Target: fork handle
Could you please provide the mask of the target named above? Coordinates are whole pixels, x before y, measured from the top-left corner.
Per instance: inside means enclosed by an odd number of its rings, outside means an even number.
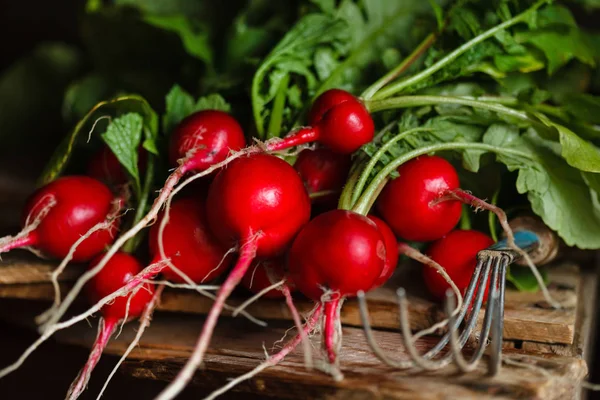
[[[527,251],[533,262],[538,266],[546,264],[554,260],[558,257],[561,246],[561,242],[558,237],[551,229],[547,227],[539,217],[530,215],[521,215],[512,219],[509,224],[515,233],[515,241],[518,246]],[[537,242],[536,246],[523,247],[528,245],[527,241],[531,241],[535,238]],[[526,265],[524,260],[517,258],[514,262],[519,265]],[[518,235],[520,239],[516,239]]]

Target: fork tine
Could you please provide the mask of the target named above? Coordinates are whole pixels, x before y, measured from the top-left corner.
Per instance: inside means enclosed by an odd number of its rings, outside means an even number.
[[[478,301],[479,293],[475,294],[475,289],[478,283],[480,288],[485,286],[492,260],[483,258],[478,260],[476,267],[466,292],[462,308],[459,313],[455,318],[453,323],[449,322],[448,326],[449,331],[445,333],[441,340],[424,355],[424,357],[429,358],[433,357],[446,347],[450,339],[450,330],[458,330],[461,323],[466,315],[474,296],[476,297],[475,301],[479,304],[474,307],[468,320],[476,319],[477,315],[473,315],[476,311],[478,315],[482,301]],[[465,344],[474,326],[474,324],[470,324],[461,334],[460,337],[461,349]],[[481,285],[481,280],[485,284]],[[485,278],[480,280],[480,277]]]
[[[360,315],[366,339],[369,346],[373,352],[381,361],[389,366],[396,368],[404,369],[413,367],[414,363],[410,360],[402,361],[396,361],[388,358],[378,345],[373,336],[371,326],[369,321],[367,305],[364,292],[360,290],[357,295],[359,306]]]
[[[426,370],[436,370],[442,368],[450,363],[452,357],[446,357],[439,360],[432,360],[420,355],[415,345],[408,318],[408,314],[406,292],[404,288],[399,288],[397,291],[400,319],[400,325],[405,346],[405,347],[414,363],[419,367]]]
[[[456,363],[459,368],[462,372],[469,372],[475,369],[477,364],[484,352],[493,319],[494,313],[496,306],[496,301],[491,300],[487,304],[484,319],[478,344],[474,352],[468,361],[462,356],[461,350],[465,343],[458,343],[455,331],[451,332],[451,346]],[[499,267],[501,259],[500,257],[494,257],[493,262],[492,276],[488,283],[478,291],[478,297],[484,294],[486,287],[492,288],[490,292],[493,300],[497,296],[498,286]],[[477,321],[477,316],[474,316],[469,323],[471,330]],[[454,298],[450,298],[449,301],[454,302]]]
[[[496,304],[492,324],[492,333],[491,354],[488,363],[488,371],[491,376],[497,375],[501,367],[501,357],[503,333],[505,291],[507,266],[511,261],[508,256],[502,256],[502,260],[500,263],[500,273],[498,291],[496,292],[497,296],[493,297],[492,300]]]

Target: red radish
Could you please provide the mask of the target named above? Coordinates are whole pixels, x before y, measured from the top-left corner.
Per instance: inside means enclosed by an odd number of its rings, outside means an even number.
[[[14,238],[6,238],[0,241],[0,253],[6,252],[12,249],[23,247],[33,247],[54,258],[63,258],[67,256],[71,248],[78,240],[96,225],[109,219],[114,212],[115,198],[109,189],[102,183],[92,178],[84,176],[67,176],[59,178],[40,188],[30,196],[25,206],[22,221],[23,231]],[[73,255],[72,260],[78,262],[87,261],[103,250],[108,245],[113,242],[119,220],[115,218],[109,229],[95,231],[79,244]]]
[[[155,290],[154,285],[145,284],[131,295],[116,298],[112,303],[104,305],[101,310],[102,318],[100,331],[86,364],[70,387],[67,398],[71,400],[77,398],[84,391],[94,368],[100,359],[102,352],[120,321],[136,318],[142,314],[146,306],[152,299]],[[143,269],[141,264],[132,256],[126,253],[120,252],[114,255],[105,266],[88,284],[86,292],[90,301],[94,303],[116,291],[122,287]],[[90,269],[102,259],[101,254],[90,263]]]
[[[202,361],[225,301],[243,277],[255,257],[274,257],[282,254],[302,226],[308,221],[310,214],[310,201],[299,175],[288,163],[277,157],[266,154],[255,154],[250,156],[237,158],[229,163],[227,167],[219,172],[210,186],[207,204],[209,226],[224,246],[239,246],[239,259],[218,292],[216,300],[207,317],[195,348],[187,363],[172,383],[159,395],[157,399],[172,399],[185,387]]]
[[[386,251],[386,258],[385,263],[380,275],[373,286],[373,289],[381,286],[386,283],[395,271],[398,263],[399,254],[398,249],[398,243],[394,234],[386,223],[380,219],[372,215],[368,215],[368,218],[374,221],[383,237]]]
[[[311,109],[309,122],[311,126],[300,129],[287,137],[268,145],[267,149],[271,151],[280,150],[299,145],[317,141],[334,151],[343,154],[351,154],[373,139],[375,128],[373,120],[368,111],[360,101],[349,93],[336,89],[332,89],[321,94],[315,101]]]
[[[455,230],[431,244],[426,253],[435,261],[443,266],[449,276],[456,285],[460,291],[464,294],[469,284],[477,262],[476,257],[478,252],[488,247],[494,243],[493,239],[487,235],[474,230]],[[445,300],[445,293],[450,287],[446,281],[438,272],[431,268],[423,267],[423,274],[425,282],[431,294],[441,301]],[[489,287],[487,287],[484,296],[484,301],[487,299]]]
[[[339,89],[330,89],[319,95],[312,105],[308,117],[309,124],[313,126],[320,122],[325,114],[334,107],[346,102],[354,102],[358,101],[356,97],[347,91]]]
[[[293,167],[298,171],[310,195],[321,192],[334,192],[329,195],[312,199],[313,203],[325,203],[328,205],[334,205],[348,176],[351,164],[351,160],[349,156],[344,154],[339,154],[325,148],[321,148],[314,150],[306,149],[301,152],[295,162]]]
[[[253,293],[259,293],[265,289],[280,281],[284,278],[284,273],[283,260],[280,258],[274,260],[272,259],[257,261],[251,265],[244,276],[241,281],[242,286]],[[267,292],[262,294],[262,297],[273,299],[277,299],[285,297],[282,291],[276,288],[270,290]],[[289,282],[285,283],[290,286]]]
[[[309,222],[300,232],[294,241],[289,254],[290,276],[296,287],[301,293],[318,302],[323,295],[324,288],[344,297],[355,296],[357,292],[370,290],[381,274],[386,261],[386,249],[383,237],[376,223],[364,216],[350,211],[337,209],[321,214]]]
[[[87,168],[87,175],[96,179],[109,185],[119,185],[127,183],[129,178],[126,171],[112,151],[107,145],[103,145],[97,152],[93,154],[89,161]],[[147,158],[147,152],[141,145],[138,149],[138,166],[141,172],[146,168]]]
[[[169,220],[164,229],[163,238],[165,256],[169,258],[173,264],[193,281],[197,283],[208,282],[218,277],[229,265],[232,257],[226,256],[226,251],[216,240],[208,228],[206,217],[206,209],[204,201],[193,198],[183,198],[172,203],[169,213]],[[161,214],[158,222],[152,226],[149,235],[149,245],[153,263],[157,263],[162,260],[158,245],[158,239],[160,224],[164,214]],[[169,281],[179,283],[185,283],[184,278],[167,266],[161,273]]]
[[[288,163],[277,157],[264,153],[236,159],[217,175],[210,188],[207,203],[209,226],[223,245],[232,246],[239,244],[243,246],[252,241],[257,256],[266,258],[281,255],[301,227],[308,221],[310,212],[310,202],[305,188],[298,174]]]
[[[203,110],[190,115],[180,122],[171,135],[169,149],[169,158],[171,165],[176,166],[184,159],[186,159],[184,169],[188,171],[203,171],[214,164],[224,160],[232,150],[238,150],[244,147],[246,143],[242,128],[234,118],[225,112],[216,110]]]
[[[457,200],[437,201],[448,192],[459,188],[459,179],[455,169],[449,162],[439,156],[423,156],[406,162],[397,169],[400,176],[387,183],[377,200],[377,208],[383,219],[391,228],[397,236],[410,241],[432,241],[440,238],[452,230],[459,222],[462,210],[461,201]]]
[[[350,211],[337,209],[327,212],[316,217],[302,229],[294,241],[289,254],[289,265],[291,278],[298,290],[308,297],[318,302],[325,296],[329,295],[330,299],[324,300],[325,312],[324,341],[330,362],[334,363],[336,359],[334,344],[335,326],[339,326],[339,309],[344,298],[356,296],[357,292],[370,290],[381,275],[386,263],[386,248],[383,236],[375,222],[360,214]]]

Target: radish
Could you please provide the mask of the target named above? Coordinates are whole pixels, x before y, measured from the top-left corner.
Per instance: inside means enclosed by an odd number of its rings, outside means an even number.
[[[318,302],[324,302],[325,325],[324,330],[324,341],[329,360],[332,364],[336,362],[335,340],[336,326],[339,327],[339,310],[344,298],[354,296],[360,291],[368,291],[373,287],[381,275],[386,263],[386,249],[383,236],[375,222],[360,214],[350,211],[337,209],[327,212],[316,217],[302,229],[294,241],[289,254],[289,265],[291,278],[298,290],[306,296]]]
[[[97,152],[93,154],[88,163],[86,175],[90,176],[108,185],[114,186],[124,184],[128,182],[129,178],[125,169],[109,147],[107,145],[103,145]],[[147,161],[147,153],[141,145],[138,149],[138,166],[141,172],[145,170]]]
[[[128,297],[117,297],[112,303],[104,305],[101,310],[102,318],[100,322],[99,333],[86,364],[70,387],[67,398],[71,400],[76,399],[85,390],[91,374],[110,338],[121,320],[125,322],[130,319],[140,317],[148,303],[152,300],[155,289],[152,284],[145,284]],[[120,252],[114,255],[106,265],[88,284],[86,292],[91,302],[95,303],[104,297],[118,290],[142,270],[142,265],[132,256],[126,253]],[[92,267],[102,259],[102,255],[98,255],[89,265]]]
[[[322,204],[334,208],[342,188],[347,178],[351,164],[351,160],[349,156],[345,154],[339,154],[325,148],[321,148],[314,150],[306,149],[301,152],[294,163],[294,167],[300,175],[311,197],[313,204]]]
[[[444,267],[450,277],[464,296],[473,274],[477,262],[476,257],[478,252],[488,247],[494,243],[493,239],[486,234],[473,230],[454,230],[442,238],[432,243],[426,252],[427,255]],[[424,280],[429,291],[437,300],[442,301],[446,298],[446,292],[450,287],[446,281],[434,270],[430,268],[423,268],[423,274]],[[484,301],[486,301],[488,294],[488,289],[487,285],[484,295]]]
[[[60,319],[87,281],[93,277],[124,244],[154,220],[167,200],[171,198],[175,187],[182,177],[193,170],[199,173],[194,177],[207,176],[235,158],[251,152],[239,151],[233,156],[227,158],[228,152],[241,149],[246,142],[241,128],[235,119],[225,112],[214,110],[204,110],[191,115],[184,119],[175,129],[170,138],[170,158],[176,168],[167,179],[163,187],[148,213],[131,228],[120,236],[106,253],[103,259],[91,270],[80,278],[75,284],[60,306],[40,329],[46,331]]]
[[[386,257],[384,265],[380,275],[375,282],[373,286],[373,289],[381,286],[386,283],[395,271],[398,263],[399,254],[398,251],[398,244],[395,235],[384,221],[372,215],[368,215],[368,218],[376,224],[383,238],[386,251]]]
[[[441,202],[435,202],[448,192],[459,188],[459,179],[455,169],[449,162],[439,156],[421,156],[402,164],[398,169],[399,176],[387,183],[377,200],[376,206],[383,219],[391,228],[397,236],[410,241],[432,241],[440,238],[452,230],[460,220],[462,210],[461,201],[455,199]]]
[[[182,165],[179,167],[181,175],[191,171],[203,171],[215,164],[226,159],[231,151],[242,149],[246,143],[242,128],[234,118],[225,112],[216,110],[203,110],[190,115],[181,121],[171,135],[169,143],[169,160],[172,166]]]
[[[240,157],[230,162],[227,168],[220,171],[210,186],[207,203],[209,227],[224,246],[238,246],[240,254],[237,263],[217,293],[217,298],[207,317],[195,348],[187,363],[172,383],[159,395],[158,399],[171,399],[179,394],[191,378],[202,361],[225,301],[244,275],[255,256],[274,257],[282,254],[302,226],[308,221],[310,214],[310,201],[299,175],[288,163],[277,157],[265,154],[257,154],[246,157]]]
[[[162,233],[165,254],[176,267],[180,271],[194,282],[199,283],[211,281],[218,277],[228,266],[231,260],[225,249],[216,240],[208,228],[206,217],[206,208],[203,201],[189,197],[173,202],[169,211],[169,220]],[[157,223],[150,228],[149,239],[150,253],[154,263],[160,262],[164,257],[160,254],[158,242],[160,223]],[[180,274],[168,266],[161,271],[164,278],[171,282],[180,283],[186,282]],[[164,213],[159,216],[159,222],[164,218]]]
[[[320,95],[315,101],[311,109],[309,122],[311,126],[302,128],[284,138],[268,144],[267,149],[271,151],[275,151],[317,141],[335,152],[343,154],[351,154],[373,139],[375,128],[372,117],[360,100],[349,93],[338,89],[331,89]]]
[[[92,178],[84,176],[65,176],[57,179],[40,188],[30,196],[25,206],[22,221],[23,230],[14,237],[6,237],[0,240],[0,253],[6,252],[13,249],[25,247],[32,247],[54,258],[66,258],[74,244],[84,235],[85,239],[80,241],[72,256],[73,261],[82,262],[87,261],[102,251],[108,245],[113,242],[119,224],[114,211],[115,205],[119,206],[119,201],[104,184]],[[89,233],[94,227],[108,221],[110,222],[107,229],[99,229]]]

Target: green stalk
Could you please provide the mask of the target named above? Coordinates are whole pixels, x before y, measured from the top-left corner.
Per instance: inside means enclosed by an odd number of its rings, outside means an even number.
[[[424,70],[403,80],[391,85],[386,88],[381,90],[376,96],[373,96],[374,99],[382,99],[392,96],[417,83],[429,77],[451,63],[466,52],[475,46],[493,36],[499,32],[525,20],[530,14],[550,0],[538,0],[533,6],[514,17],[478,35],[469,41],[465,43],[437,62]]]
[[[498,238],[496,226],[496,216],[493,212],[489,212],[488,215],[488,222],[489,226],[490,234],[495,243],[498,241]],[[491,200],[491,204],[496,205],[497,201],[500,191],[500,187],[498,187],[495,191],[493,195]]]
[[[153,185],[155,158],[152,153],[148,152],[146,172],[143,188],[139,197],[138,205],[131,226],[133,226],[139,222],[145,215],[149,196]],[[138,234],[126,242],[123,247],[123,251],[130,253],[136,249],[141,240]]]
[[[352,205],[354,205],[364,188],[372,170],[374,169],[377,163],[386,152],[395,144],[406,137],[414,133],[423,132],[429,132],[433,129],[423,128],[415,128],[403,132],[397,135],[384,144],[380,148],[369,161],[362,171],[359,179],[354,188],[352,196]]]
[[[283,114],[289,81],[290,79],[290,75],[286,75],[281,81],[274,101],[272,110],[267,131],[267,138],[279,137],[281,131],[281,127],[283,118]]]
[[[410,55],[403,60],[400,64],[363,91],[360,97],[365,100],[371,100],[379,90],[394,80],[405,72],[428,50],[438,37],[438,33],[431,33],[417,46]]]
[[[253,115],[256,127],[257,134],[259,139],[265,139],[263,121],[260,114],[260,109],[256,103],[256,99],[260,97],[259,92],[261,81],[262,80],[256,79],[260,76],[271,66],[272,62],[266,62],[260,66],[254,75],[251,88],[251,102],[253,111]]]
[[[352,194],[354,190],[354,187],[360,175],[361,169],[358,165],[353,172],[352,172],[347,180],[339,199],[338,204],[338,209],[350,210],[352,207]]]
[[[371,100],[364,103],[367,108],[371,113],[386,110],[444,104],[453,104],[488,110],[497,113],[502,114],[525,121],[537,130],[548,133],[555,136],[555,129],[544,124],[532,118],[525,112],[506,107],[500,104],[496,104],[480,100],[475,100],[465,97],[441,96],[418,95],[416,96],[403,96],[379,100]]]
[[[462,207],[460,223],[460,229],[463,230],[470,230],[472,226],[470,217],[470,213],[468,208],[469,207],[464,204],[463,203]],[[492,214],[493,216],[493,213],[489,213]]]
[[[363,215],[367,215],[380,189],[381,184],[387,180],[389,175],[401,165],[412,159],[423,155],[441,151],[454,150],[479,150],[501,154],[508,154],[525,158],[532,159],[531,155],[518,150],[501,148],[502,147],[479,143],[444,143],[427,146],[417,149],[404,154],[385,166],[370,183],[353,207],[352,210]]]

